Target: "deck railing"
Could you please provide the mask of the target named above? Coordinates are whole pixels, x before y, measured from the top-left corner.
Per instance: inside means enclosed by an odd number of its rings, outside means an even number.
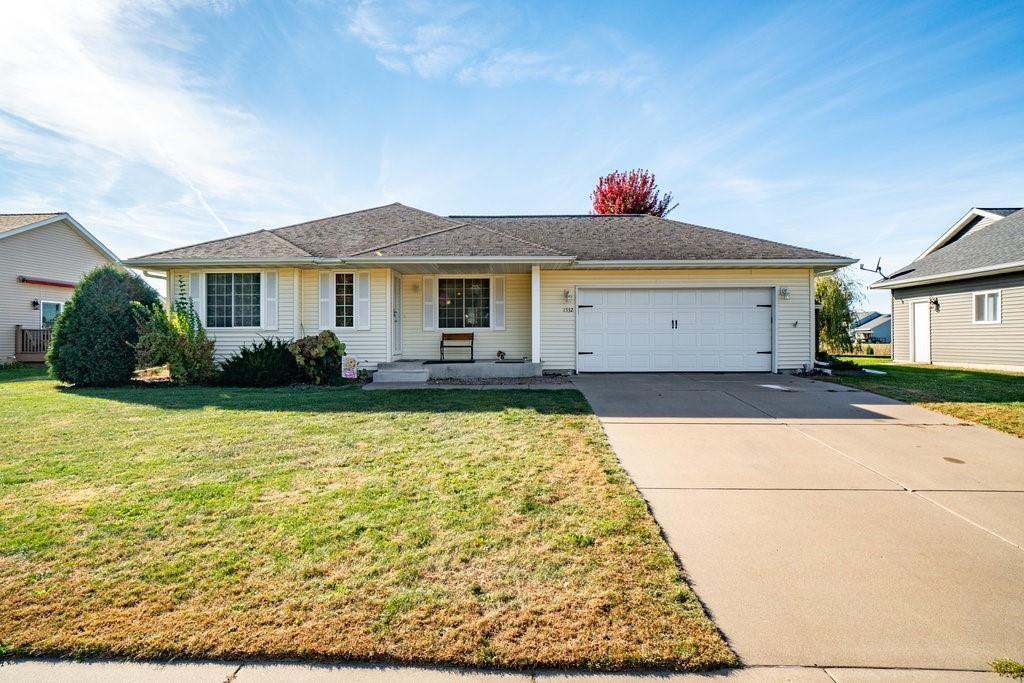
[[[17,325],[15,329],[15,359],[20,362],[43,362],[51,340],[51,328],[27,328]]]

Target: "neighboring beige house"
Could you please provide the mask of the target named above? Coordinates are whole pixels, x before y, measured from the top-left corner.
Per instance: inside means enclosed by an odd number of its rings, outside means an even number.
[[[50,326],[82,276],[97,266],[118,262],[117,257],[67,213],[39,213],[35,214],[0,214],[0,364],[16,360],[24,362],[42,362],[49,342]]]
[[[1024,210],[1017,208],[972,208],[914,261],[871,287],[891,290],[893,360],[900,362],[927,363],[959,366],[1024,371]]]
[[[815,274],[853,263],[848,258],[647,215],[591,216],[441,216],[395,204],[270,230],[264,230],[126,260],[126,265],[167,273],[169,300],[183,287],[190,295],[213,338],[220,358],[261,337],[291,338],[333,329],[363,367],[393,369],[397,362],[438,360],[442,333],[472,333],[477,360],[518,359],[540,371],[793,371],[813,363],[813,279]]]

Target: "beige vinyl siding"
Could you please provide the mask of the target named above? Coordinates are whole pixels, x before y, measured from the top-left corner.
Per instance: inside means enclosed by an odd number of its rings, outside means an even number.
[[[529,357],[531,342],[531,274],[513,273],[506,275],[505,291],[506,297],[505,330],[466,330],[474,332],[474,352],[477,359],[494,359],[498,350],[504,351],[508,359]],[[423,275],[403,275],[402,279],[403,327],[403,346],[402,359],[438,359],[441,331],[425,331],[423,323]],[[450,358],[468,357],[467,352],[452,351]],[[458,274],[451,277],[486,277],[487,275]]]
[[[576,362],[575,300],[566,303],[563,291],[568,290],[575,296],[576,286],[679,286],[683,287],[706,286],[711,287],[732,286],[789,288],[789,299],[776,301],[777,361],[779,370],[798,369],[811,361],[812,331],[811,308],[811,269],[785,269],[593,270],[541,270],[541,356],[545,370],[573,370]]]
[[[32,300],[64,302],[71,298],[73,290],[69,288],[24,284],[16,281],[19,276],[76,283],[89,271],[111,261],[67,223],[60,221],[0,239],[0,363],[13,360],[15,344],[15,325],[38,328],[40,324],[40,311],[32,308]]]
[[[209,335],[215,342],[215,358],[221,360],[233,354],[241,347],[266,338],[276,338],[287,340],[295,339],[294,324],[295,296],[294,277],[295,269],[282,268],[276,269],[266,269],[244,268],[232,269],[219,268],[206,270],[173,270],[168,273],[166,299],[169,303],[178,297],[180,284],[183,280],[187,288],[190,272],[200,272],[204,274],[212,272],[256,272],[263,273],[274,270],[278,275],[278,324],[276,329],[229,329],[206,329]]]
[[[911,301],[933,298],[939,299],[939,310],[930,312],[931,336],[931,359],[933,364],[966,365],[1024,368],[1024,274],[1016,273],[892,290],[893,352],[895,361],[910,362],[909,321]],[[997,324],[974,324],[973,319],[973,293],[1001,289],[1001,322]]]
[[[356,356],[360,367],[375,368],[378,363],[389,361],[387,340],[390,321],[387,298],[388,279],[391,272],[388,268],[370,269],[370,330],[340,329],[331,328],[346,346],[346,353]],[[301,269],[301,296],[302,304],[300,326],[300,337],[320,332],[319,309],[319,274],[324,271],[331,272],[358,272],[358,269]]]
[[[208,329],[208,333],[215,341],[215,355],[219,360],[227,357],[243,346],[264,338],[277,338],[287,340],[318,333],[320,329],[319,306],[319,269],[280,268],[276,269],[238,268],[211,268],[213,269],[174,270],[169,273],[168,286],[168,301],[177,296],[180,276],[187,283],[190,272],[265,272],[272,270],[278,273],[278,325],[276,329]],[[369,330],[331,329],[346,346],[346,352],[356,356],[361,366],[373,368],[377,363],[387,360],[387,333],[388,315],[386,305],[388,269],[372,269],[370,280],[370,310],[371,318]],[[352,268],[344,272],[355,272]]]

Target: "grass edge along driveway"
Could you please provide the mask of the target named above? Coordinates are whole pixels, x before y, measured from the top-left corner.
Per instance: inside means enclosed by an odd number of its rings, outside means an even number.
[[[1024,374],[998,371],[951,368],[927,365],[894,364],[887,358],[843,356],[863,367],[884,371],[887,375],[838,376],[830,379],[850,386],[883,395],[977,423],[1024,438]]]
[[[149,387],[80,390],[60,388],[36,371],[0,372],[0,429],[6,435],[0,477],[0,651],[8,655],[348,659],[518,667],[706,669],[734,664],[736,660],[692,592],[640,495],[619,465],[587,403],[577,391],[459,391],[377,392],[326,388],[242,389]]]

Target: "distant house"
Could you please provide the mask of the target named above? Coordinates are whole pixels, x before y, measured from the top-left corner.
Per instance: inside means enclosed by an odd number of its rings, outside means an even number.
[[[870,343],[880,343],[887,344],[891,342],[891,315],[872,312],[873,314],[866,318],[858,325],[853,328],[853,333],[854,341],[861,344]]]
[[[1024,210],[1017,208],[972,208],[913,262],[897,270],[889,277],[873,284],[872,288],[891,289],[893,359],[898,362],[930,363],[1000,369],[1024,370]]]
[[[81,277],[97,266],[119,262],[114,254],[67,213],[38,213],[34,214],[0,214],[0,364],[16,360],[24,362],[41,362],[49,345],[50,328]]]
[[[877,311],[855,311],[853,314],[853,322],[851,326],[851,331],[856,328],[883,314]]]

